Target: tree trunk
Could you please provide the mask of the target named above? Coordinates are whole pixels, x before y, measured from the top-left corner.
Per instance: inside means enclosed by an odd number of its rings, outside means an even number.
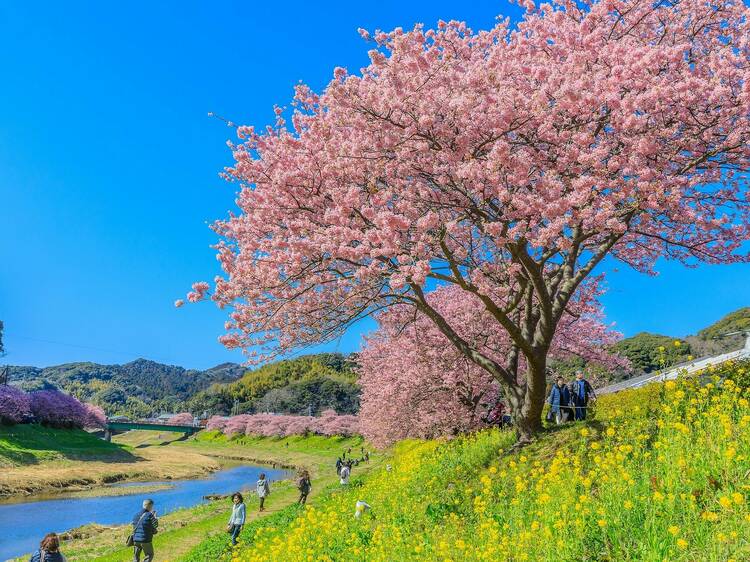
[[[526,390],[523,402],[518,409],[514,403],[514,422],[516,426],[518,440],[518,444],[522,446],[532,441],[536,434],[543,429],[542,418],[546,389],[546,356],[542,355],[533,361],[529,361]]]

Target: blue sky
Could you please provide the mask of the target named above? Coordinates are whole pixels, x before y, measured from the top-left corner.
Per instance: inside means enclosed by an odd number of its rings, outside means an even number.
[[[234,188],[216,175],[231,159],[225,144],[232,131],[206,115],[209,110],[241,123],[261,125],[272,121],[272,104],[287,104],[299,79],[318,89],[327,83],[335,66],[347,66],[352,72],[366,64],[368,47],[357,34],[357,27],[389,29],[421,22],[431,27],[439,19],[463,19],[476,29],[490,27],[499,13],[517,17],[517,7],[502,2],[476,1],[468,3],[433,1],[358,3],[246,2],[7,2],[0,4],[0,187],[0,317],[6,324],[7,363],[45,366],[70,361],[123,362],[141,357],[198,368],[243,358],[217,344],[225,316],[208,303],[174,309],[173,300],[184,295],[193,280],[211,279],[218,271],[211,245],[216,238],[206,225],[233,208]],[[750,304],[748,266],[685,268],[668,263],[659,277],[649,278],[623,269],[609,277],[610,292],[605,299],[607,315],[626,335],[645,330],[681,335],[691,333],[737,307]],[[367,323],[325,349],[356,350]]]

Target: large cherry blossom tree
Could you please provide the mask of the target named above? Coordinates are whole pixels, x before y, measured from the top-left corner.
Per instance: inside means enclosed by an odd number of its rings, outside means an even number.
[[[367,338],[367,345],[358,357],[362,394],[360,415],[362,434],[377,445],[384,446],[408,437],[429,438],[460,433],[497,423],[493,416],[499,404],[507,405],[507,399],[497,379],[463,355],[426,315],[406,305],[392,307],[378,315],[379,328]],[[549,352],[550,357],[563,359],[574,355],[608,366],[622,365],[625,361],[605,350],[621,336],[604,324],[597,297],[600,292],[594,283],[587,283],[577,294],[559,324]],[[429,293],[427,299],[431,306],[456,326],[460,336],[474,348],[496,361],[502,362],[511,354],[512,342],[505,331],[497,329],[495,320],[477,297],[454,285],[447,285]],[[525,360],[522,356],[513,364],[506,364],[521,385],[526,368]]]
[[[356,74],[340,68],[320,95],[299,84],[290,125],[277,107],[277,125],[263,130],[239,126],[240,143],[232,144],[235,163],[224,175],[241,183],[238,214],[216,224],[219,258],[226,276],[216,279],[212,299],[231,311],[223,343],[266,357],[335,338],[359,319],[392,306],[409,306],[430,320],[463,356],[505,386],[510,397],[521,439],[528,440],[541,426],[546,364],[558,327],[581,285],[607,256],[649,274],[660,257],[689,264],[748,261],[742,244],[749,238],[750,218],[745,180],[750,162],[750,12],[742,1],[648,0],[558,1],[536,7],[527,0],[525,17],[515,26],[504,20],[488,31],[474,32],[461,22],[439,22],[438,29],[361,33],[374,42],[369,65]],[[510,341],[508,356],[489,356],[461,336],[461,326],[432,305],[428,293],[437,285],[452,285],[475,297]],[[519,381],[511,366],[522,358],[526,369]],[[206,295],[207,284],[196,284],[190,300]]]

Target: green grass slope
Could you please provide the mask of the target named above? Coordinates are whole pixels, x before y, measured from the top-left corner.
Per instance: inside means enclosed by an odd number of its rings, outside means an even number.
[[[290,509],[272,518],[259,520],[246,528],[241,545],[234,551],[211,552],[216,559],[238,561],[348,561],[463,560],[552,561],[750,561],[750,390],[732,380],[747,382],[747,366],[735,366],[711,379],[672,382],[602,397],[589,421],[551,429],[530,447],[512,452],[513,434],[492,430],[448,441],[402,442],[395,447],[388,464],[343,488],[336,487],[303,510]],[[372,508],[360,517],[354,517],[356,501],[366,501]]]
[[[21,466],[63,459],[80,460],[127,460],[132,458],[132,454],[119,445],[107,442],[83,430],[71,429],[56,429],[34,424],[23,424],[11,426],[0,426],[0,467]]]

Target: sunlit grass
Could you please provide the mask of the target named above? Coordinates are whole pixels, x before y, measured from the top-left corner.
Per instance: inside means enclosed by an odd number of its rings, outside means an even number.
[[[288,522],[259,525],[245,534],[244,542],[229,559],[246,561],[265,560],[552,560],[556,561],[613,560],[741,561],[750,559],[750,511],[747,504],[750,497],[750,391],[733,383],[732,379],[710,381],[682,380],[602,397],[591,420],[552,431],[530,447],[514,454],[506,454],[513,441],[513,434],[492,430],[447,442],[403,442],[396,447],[390,471],[383,468],[368,478],[354,480],[348,489],[335,491]],[[373,509],[360,518],[354,518],[355,501],[364,499]]]

